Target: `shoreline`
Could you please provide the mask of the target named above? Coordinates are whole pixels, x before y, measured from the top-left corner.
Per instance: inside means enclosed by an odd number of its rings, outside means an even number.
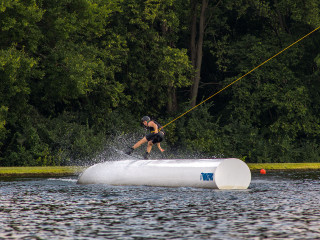
[[[247,163],[247,164],[251,171],[259,170],[263,169],[268,170],[320,170],[320,162],[316,162],[314,163]]]
[[[78,175],[88,167],[80,166],[47,166],[45,167],[0,167],[0,178],[13,177],[55,177],[74,176]],[[283,170],[281,171],[290,170],[320,170],[320,163],[247,163],[250,170],[254,172],[262,169],[269,170]]]
[[[76,166],[46,166],[44,167],[38,166],[36,167],[0,167],[0,177],[5,177],[3,178],[10,177],[57,177],[70,176],[74,176],[80,174],[85,168],[86,167]]]

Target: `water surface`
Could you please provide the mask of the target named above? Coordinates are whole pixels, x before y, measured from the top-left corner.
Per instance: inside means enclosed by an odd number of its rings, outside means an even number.
[[[134,186],[82,185],[76,184],[77,177],[51,178],[32,178],[0,179],[0,239],[264,239],[320,239],[320,171],[299,172],[295,171],[286,172],[276,171],[261,175],[254,172],[249,189],[245,190],[220,190],[189,188],[177,188]]]

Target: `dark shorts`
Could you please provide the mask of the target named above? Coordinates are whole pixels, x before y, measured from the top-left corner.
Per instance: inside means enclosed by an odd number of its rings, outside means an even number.
[[[160,132],[156,134],[154,133],[150,133],[146,135],[146,138],[148,142],[151,141],[152,141],[153,144],[157,143],[162,142],[164,137],[164,133],[162,132]]]

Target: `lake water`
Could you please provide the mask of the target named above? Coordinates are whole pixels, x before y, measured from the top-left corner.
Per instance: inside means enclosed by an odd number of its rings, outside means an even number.
[[[284,172],[276,171],[262,175],[253,172],[250,188],[246,190],[220,190],[189,188],[176,188],[133,186],[81,185],[76,184],[77,177],[0,179],[0,239],[264,239],[320,239],[320,171],[305,172],[297,171]]]

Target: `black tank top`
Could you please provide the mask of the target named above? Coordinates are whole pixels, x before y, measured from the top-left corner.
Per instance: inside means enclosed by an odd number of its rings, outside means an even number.
[[[158,127],[158,132],[159,130],[162,126],[157,122],[155,120],[151,120],[150,122],[153,121]],[[152,127],[149,127],[148,125],[147,129],[152,133],[156,130]],[[161,130],[162,132],[164,131],[162,130]]]

